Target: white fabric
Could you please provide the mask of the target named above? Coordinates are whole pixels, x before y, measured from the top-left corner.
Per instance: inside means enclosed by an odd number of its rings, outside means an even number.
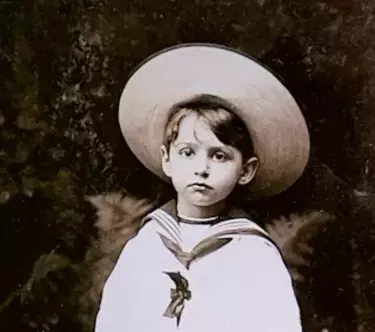
[[[179,217],[186,220],[191,221],[204,222],[211,221],[215,220],[219,218],[218,216],[209,217],[205,218],[196,218],[185,216],[181,214],[178,214]]]
[[[102,300],[96,323],[95,332],[211,332],[301,332],[300,315],[289,274],[277,249],[266,240],[255,235],[236,236],[229,244],[193,263],[188,271],[163,244],[158,234],[163,231],[157,222],[151,220],[142,229],[139,234],[126,245],[104,288]],[[178,272],[188,279],[192,297],[190,301],[186,301],[179,327],[174,319],[162,316],[170,301],[170,290],[175,287],[173,282],[164,272]],[[208,225],[177,224],[182,240],[181,244],[186,252],[190,250],[213,228]]]

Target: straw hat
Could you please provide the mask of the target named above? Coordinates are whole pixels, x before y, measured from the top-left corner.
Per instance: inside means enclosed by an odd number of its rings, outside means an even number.
[[[257,174],[248,186],[253,197],[257,198],[277,194],[287,189],[300,177],[308,161],[310,145],[308,129],[299,107],[289,92],[276,77],[256,61],[248,56],[239,52],[219,45],[195,44],[181,44],[156,53],[139,65],[130,77],[121,95],[119,110],[119,123],[125,139],[131,150],[146,167],[166,181],[171,181],[162,172],[160,148],[167,122],[176,105],[195,99],[201,95],[212,95],[226,101],[231,108],[244,122],[248,129],[254,143],[254,149],[260,163]]]

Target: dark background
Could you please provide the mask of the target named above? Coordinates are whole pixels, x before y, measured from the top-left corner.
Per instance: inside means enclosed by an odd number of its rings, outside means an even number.
[[[374,170],[375,36],[375,3],[367,0],[308,1],[304,0],[197,0],[193,1],[135,0],[59,0],[8,1],[0,0],[0,256],[1,263],[0,292],[0,331],[90,331],[98,299],[87,298],[86,287],[98,287],[92,281],[93,248],[99,251],[100,230],[95,227],[95,210],[85,197],[106,192],[126,192],[134,197],[148,197],[151,201],[168,197],[170,189],[141,166],[123,142],[117,122],[118,100],[130,70],[147,56],[162,48],[182,42],[211,42],[223,44],[242,50],[259,59],[279,75],[301,105],[311,133],[312,151],[310,163],[303,177],[288,192],[264,202],[257,207],[257,214],[265,221],[294,213],[291,218],[302,218],[311,211],[326,212],[332,217],[326,223],[305,228],[293,247],[298,257],[302,242],[309,245],[310,254],[302,259],[305,264],[299,271],[305,278],[296,281],[296,289],[301,305],[306,331],[375,331],[375,258],[374,249],[375,229],[372,216],[374,209]]]

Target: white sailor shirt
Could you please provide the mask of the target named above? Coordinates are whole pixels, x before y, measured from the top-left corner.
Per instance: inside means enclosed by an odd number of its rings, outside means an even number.
[[[215,223],[190,223],[177,217],[175,209],[175,202],[172,201],[148,215],[143,226],[137,235],[126,244],[104,287],[100,306],[96,321],[95,332],[229,332],[302,332],[299,308],[292,285],[291,279],[280,252],[264,230],[249,219],[246,214],[238,210],[232,210]]]

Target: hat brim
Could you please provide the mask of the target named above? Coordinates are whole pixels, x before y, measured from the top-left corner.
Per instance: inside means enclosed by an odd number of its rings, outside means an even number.
[[[248,186],[252,196],[257,198],[278,194],[290,187],[301,175],[308,161],[310,149],[309,134],[305,120],[298,105],[290,93],[272,73],[253,59],[237,51],[217,45],[209,44],[183,44],[159,52],[144,61],[131,75],[121,95],[119,110],[119,121],[122,133],[129,147],[136,156],[147,168],[166,181],[170,181],[162,171],[160,148],[163,142],[164,131],[168,120],[176,105],[195,99],[201,95],[215,96],[226,101],[233,106],[232,110],[243,120],[253,140],[255,153],[260,162],[257,174]]]

